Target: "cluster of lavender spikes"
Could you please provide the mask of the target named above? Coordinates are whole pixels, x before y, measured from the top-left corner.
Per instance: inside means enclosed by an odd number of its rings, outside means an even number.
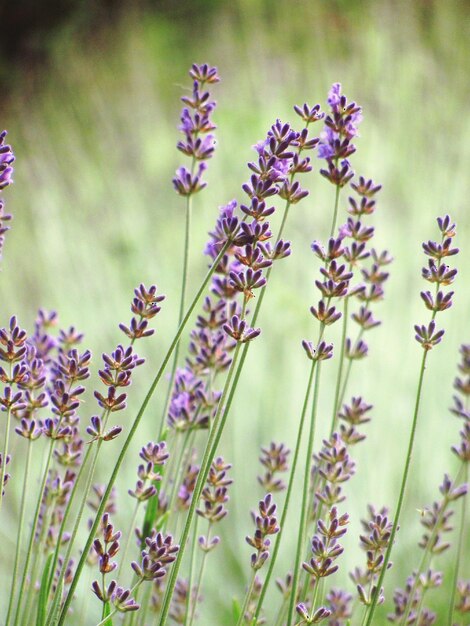
[[[320,276],[315,282],[320,301],[309,309],[317,326],[317,341],[302,341],[310,370],[294,446],[273,442],[261,448],[258,510],[252,513],[254,531],[245,538],[252,551],[244,599],[233,603],[234,624],[256,626],[266,622],[264,602],[290,522],[296,526],[296,548],[287,573],[275,581],[282,597],[273,626],[373,624],[376,605],[394,602],[388,620],[400,625],[430,625],[443,620],[423,603],[446,580],[433,561],[452,549],[451,530],[458,528],[447,618],[449,625],[470,615],[470,584],[466,567],[468,467],[470,459],[470,346],[462,345],[452,413],[464,422],[458,443],[451,448],[460,465],[454,478],[445,473],[438,500],[422,510],[421,556],[403,587],[388,595],[384,579],[388,572],[408,479],[426,363],[430,351],[441,342],[445,331],[437,328],[435,317],[452,306],[454,292],[445,290],[458,274],[446,262],[459,251],[453,244],[456,228],[449,215],[437,220],[441,240],[422,244],[428,261],[421,274],[435,288],[420,295],[432,318],[429,323],[415,326],[416,339],[423,349],[415,410],[396,510],[369,507],[359,540],[366,564],[349,572],[353,590],[325,586],[335,580],[347,542],[349,484],[356,474],[353,446],[367,439],[361,427],[371,420],[372,406],[359,394],[347,399],[352,368],[370,354],[364,335],[379,325],[374,306],[384,298],[391,255],[374,247],[375,228],[367,221],[375,214],[381,185],[354,173],[350,162],[363,113],[358,103],[350,102],[335,83],[328,94],[326,115],[317,104],[293,107],[305,126],[299,131],[278,119],[255,147],[256,159],[248,164],[250,178],[242,187],[246,202],[231,201],[221,209],[204,251],[210,265],[206,279],[186,313],[185,302],[190,233],[188,220],[178,331],[133,423],[127,415],[129,389],[136,371],[145,362],[135,351],[135,341],[154,335],[151,323],[164,299],[155,286],[135,288],[130,323],[118,325],[126,340],[102,356],[103,364],[96,374],[101,386],[90,389],[99,409],[85,427],[83,417],[88,380],[94,376],[91,351],[81,348],[84,336],[74,327],[59,329],[57,312],[39,311],[32,334],[23,329],[14,315],[0,333],[0,410],[6,416],[4,442],[0,452],[0,507],[12,497],[10,471],[22,491],[15,555],[5,625],[74,623],[73,603],[85,566],[99,573],[90,590],[102,605],[97,626],[111,626],[117,613],[125,626],[172,622],[186,626],[204,622],[205,572],[215,547],[234,549],[221,534],[231,507],[232,466],[219,454],[219,446],[249,346],[262,333],[256,322],[275,261],[291,256],[291,243],[283,238],[290,207],[309,195],[296,178],[314,171],[307,150],[326,163],[319,172],[334,188],[332,223],[326,245],[314,240],[311,250],[320,262]],[[178,168],[173,183],[177,193],[189,199],[206,186],[203,176],[215,148],[213,113],[216,106],[208,89],[220,80],[217,69],[206,64],[191,66],[192,92],[183,101],[178,150],[191,159],[191,166]],[[116,478],[150,400],[173,354],[174,364],[158,438],[140,448],[136,483],[127,490],[133,509],[126,532],[116,531],[112,520],[124,521],[116,500]],[[328,387],[319,383],[324,360],[336,363],[335,381],[331,388],[331,420],[325,420],[327,434],[317,443],[319,397]],[[102,446],[117,439],[124,442],[116,459],[108,481],[96,482]],[[0,193],[12,182],[13,152],[0,133]],[[203,297],[184,362],[178,360],[179,340],[190,315]],[[9,218],[0,199],[0,253]],[[279,202],[285,206],[277,235],[270,222]],[[334,346],[326,336],[333,323],[341,326],[340,341]],[[33,463],[42,467],[35,495],[31,488]],[[340,218],[341,196],[350,187],[345,220]],[[304,451],[304,481],[297,484],[296,471]],[[298,486],[303,498],[295,510],[289,500]],[[80,524],[86,504],[93,512],[85,528]],[[311,136],[311,125],[325,124],[318,137]],[[10,429],[19,436],[18,446],[10,446]],[[82,547],[78,545],[81,530],[89,535]],[[124,425],[109,423],[119,414]],[[309,434],[304,434],[310,406]],[[21,457],[25,460],[21,487]]]

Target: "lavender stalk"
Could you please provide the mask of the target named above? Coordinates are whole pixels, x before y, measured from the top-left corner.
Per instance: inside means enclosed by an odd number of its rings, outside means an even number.
[[[176,192],[186,198],[185,223],[185,234],[182,279],[178,321],[178,327],[181,323],[184,315],[189,261],[192,203],[194,194],[205,188],[208,184],[202,181],[202,176],[207,167],[205,162],[212,158],[215,148],[215,141],[212,133],[216,128],[210,118],[217,104],[209,99],[210,95],[209,91],[200,91],[207,85],[211,85],[220,81],[216,68],[206,64],[198,65],[194,63],[189,73],[193,81],[193,88],[192,97],[183,96],[182,100],[187,106],[182,110],[180,131],[185,135],[185,141],[179,141],[177,145],[178,150],[191,158],[191,166],[190,171],[183,167],[177,171],[173,183]],[[179,341],[175,348],[169,384],[161,422],[159,438],[163,435],[164,421],[167,414],[178,361],[179,347]],[[199,163],[198,171],[195,176],[195,166]],[[206,135],[202,139],[199,135]]]
[[[182,334],[184,329],[192,314],[198,302],[205,290],[213,274],[229,245],[228,241],[222,248],[207,273],[200,287],[192,301],[186,313],[155,377],[133,422],[131,428],[119,455],[109,480],[104,494],[93,524],[86,542],[67,596],[66,596],[63,608],[61,612],[58,624],[60,626],[64,623],[73,595],[86,560],[86,556],[94,539],[95,534],[99,523],[100,517],[103,513],[107,501],[110,495],[128,448],[133,438],[152,396],[156,389],[164,373],[165,369]]]
[[[428,267],[423,269],[423,277],[427,280],[436,284],[436,293],[434,297],[428,292],[422,292],[422,297],[427,308],[432,311],[431,321],[428,326],[415,326],[416,334],[416,339],[423,349],[414,410],[406,458],[390,539],[384,559],[384,563],[377,584],[377,590],[372,599],[365,625],[371,626],[380,591],[390,558],[403,504],[413,450],[426,364],[429,351],[441,341],[444,331],[440,330],[436,331],[435,318],[439,311],[443,311],[451,306],[453,291],[445,294],[440,290],[441,284],[446,285],[450,284],[458,271],[449,269],[442,261],[445,257],[452,256],[458,253],[458,249],[452,247],[452,239],[455,235],[455,226],[448,215],[443,218],[438,218],[437,223],[442,236],[440,243],[430,241],[423,244],[423,251],[430,257]]]

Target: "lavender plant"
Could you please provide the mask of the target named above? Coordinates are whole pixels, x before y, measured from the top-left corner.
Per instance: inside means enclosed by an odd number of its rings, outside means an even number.
[[[384,581],[402,517],[429,352],[441,342],[445,331],[436,325],[437,314],[451,308],[454,292],[446,290],[458,274],[446,261],[459,252],[452,242],[457,229],[448,215],[437,220],[440,239],[422,244],[428,260],[421,276],[434,287],[420,293],[431,320],[415,326],[416,340],[423,350],[406,459],[394,513],[369,505],[359,540],[366,562],[350,571],[351,587],[342,589],[337,576],[347,544],[349,485],[356,475],[355,445],[367,439],[361,427],[371,421],[372,405],[357,393],[347,400],[353,364],[367,362],[369,331],[380,325],[374,306],[384,298],[392,255],[374,247],[375,226],[367,221],[375,214],[381,185],[353,171],[351,162],[363,110],[347,99],[336,82],[330,90],[325,115],[318,104],[293,107],[303,129],[277,119],[254,147],[256,158],[248,164],[249,180],[241,185],[244,201],[232,200],[220,208],[204,252],[209,269],[192,298],[188,299],[192,197],[206,186],[205,171],[215,149],[213,114],[215,107],[209,89],[220,80],[217,69],[206,64],[191,66],[192,92],[183,99],[178,150],[191,159],[190,169],[179,167],[173,181],[175,191],[186,199],[185,236],[177,328],[133,420],[127,417],[131,382],[145,368],[135,344],[154,335],[152,324],[165,298],[155,286],[138,285],[131,303],[132,320],[117,324],[124,340],[102,356],[102,365],[95,373],[91,350],[81,347],[85,336],[74,327],[60,329],[58,313],[40,310],[32,333],[21,327],[16,315],[0,331],[0,410],[5,414],[3,443],[0,455],[0,514],[13,513],[11,482],[22,490],[5,622],[6,626],[79,624],[78,594],[94,597],[93,621],[99,626],[123,625],[220,623],[212,611],[209,623],[204,611],[210,565],[221,568],[211,554],[233,555],[237,539],[223,534],[224,520],[233,508],[244,511],[251,502],[231,497],[232,465],[225,461],[220,450],[249,350],[263,332],[258,325],[264,296],[277,261],[291,256],[291,243],[284,238],[291,209],[309,195],[297,179],[313,172],[312,151],[324,164],[318,173],[333,186],[331,224],[325,245],[316,239],[311,246],[320,271],[314,283],[320,299],[309,309],[317,327],[315,341],[303,340],[302,345],[308,368],[304,395],[300,402],[295,442],[273,442],[261,448],[259,486],[264,490],[245,540],[252,549],[250,573],[232,605],[233,624],[241,625],[372,624],[377,604],[394,605],[387,619],[399,624],[434,624],[439,617],[423,603],[444,581],[451,588],[445,613],[449,626],[470,612],[470,583],[465,579],[468,473],[470,454],[470,347],[463,344],[452,413],[464,421],[459,442],[451,449],[461,462],[454,480],[446,472],[437,501],[422,511],[421,557],[402,588],[391,594]],[[123,513],[116,505],[116,481],[136,436],[155,393],[163,409],[161,422],[154,426],[155,438],[140,447],[136,483],[130,480]],[[434,559],[452,549],[450,518],[458,518],[456,557],[449,583],[434,567]],[[12,182],[14,155],[0,134],[0,193]],[[266,598],[277,566],[283,575],[275,580],[282,597],[275,617],[265,615]],[[110,476],[97,473],[111,441],[125,437],[117,457],[109,454]],[[10,219],[0,199],[0,250]],[[288,556],[280,551],[289,538],[289,522],[296,528],[294,549]],[[192,321],[185,358],[181,359],[180,340]],[[320,396],[326,397],[332,412],[320,415]],[[39,468],[37,490],[31,489],[33,463]],[[341,214],[344,189],[350,186],[345,215]],[[12,433],[17,434],[19,454],[12,454]],[[159,396],[165,373],[169,380],[167,393]],[[337,369],[324,367],[323,362],[332,360]],[[234,468],[243,467],[243,459],[234,459]],[[89,572],[86,590],[78,587]],[[304,226],[316,234],[315,221]],[[93,518],[84,520],[87,503]],[[324,123],[316,137],[311,131]],[[333,325],[340,327],[337,343]],[[116,530],[112,518],[126,533]]]

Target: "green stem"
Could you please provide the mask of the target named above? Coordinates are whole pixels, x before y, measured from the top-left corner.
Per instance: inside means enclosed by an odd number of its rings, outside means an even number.
[[[169,518],[173,511],[177,496],[180,478],[184,470],[183,457],[189,441],[190,436],[193,431],[187,431],[184,438],[183,444],[181,448],[180,453],[178,457],[178,462],[176,466],[176,472],[174,476],[174,485],[173,483],[168,509],[168,516],[165,523],[164,528],[166,528],[168,524]]]
[[[340,392],[343,372],[345,348],[347,330],[348,318],[348,310],[349,298],[346,296],[344,303],[343,319],[341,345],[339,359],[339,364],[336,383],[333,408],[333,412],[330,431],[330,439],[336,429],[338,417],[338,413],[340,406]]]
[[[14,625],[17,626],[20,616],[21,602],[23,598],[32,551],[35,536],[37,528],[42,500],[47,481],[54,443],[54,439],[50,439],[49,448],[47,456],[41,485],[39,491],[36,507],[30,534],[26,556],[26,561],[23,568],[23,575],[19,589],[18,598],[14,622]],[[31,585],[33,585],[35,581],[31,580]]]
[[[245,614],[249,605],[249,602],[252,595],[256,578],[256,570],[253,570],[251,581],[244,599],[243,605],[236,626],[241,626],[243,623],[245,618]]]
[[[204,551],[201,564],[197,585],[197,589],[193,600],[192,587],[192,583],[194,574],[196,557],[197,536],[198,524],[198,518],[196,517],[193,534],[191,549],[191,555],[188,582],[188,587],[185,618],[184,621],[184,626],[187,626],[189,617],[190,617],[189,624],[191,626],[193,622],[195,615],[202,576],[205,558],[207,553],[208,552]],[[209,523],[208,538],[210,531],[210,525]]]
[[[101,502],[98,508],[93,525],[86,542],[73,579],[66,597],[62,611],[59,620],[59,626],[64,624],[65,619],[89,551],[106,504],[128,449],[142,418],[159,382],[163,375],[169,360],[195,307],[206,288],[215,270],[230,244],[228,241],[223,247],[208,271],[186,314],[183,319],[174,338],[152,383],[136,416],[116,462]]]
[[[73,485],[71,493],[64,511],[62,520],[57,539],[51,570],[51,577],[49,583],[49,587],[51,587],[55,573],[59,555],[61,543],[61,539],[64,533],[69,514],[83,473],[87,465],[89,457],[91,453],[93,444],[90,444],[87,449],[79,468],[78,472]],[[48,615],[48,620],[50,620],[61,599],[57,597],[55,593]]]
[[[131,521],[129,525],[126,537],[123,551],[121,557],[116,577],[117,580],[120,580],[120,576],[122,571],[123,565],[126,561],[131,541],[131,537],[135,537],[133,530],[136,524],[136,521],[141,502],[140,500],[137,500],[135,505],[134,510]],[[156,495],[152,497],[158,497],[157,493]]]
[[[316,367],[311,417],[306,459],[304,473],[304,480],[298,536],[295,561],[293,573],[292,589],[289,604],[287,626],[291,626],[294,615],[298,584],[299,580],[301,555],[305,540],[307,509],[310,482],[313,447],[316,422],[317,407],[320,387],[320,376],[321,368],[319,362]]]
[[[312,616],[315,612],[315,608],[318,596],[318,592],[320,587],[320,580],[322,579],[317,578],[314,587],[313,595],[310,614]]]
[[[462,508],[460,523],[456,562],[454,564],[454,569],[452,581],[451,594],[449,604],[448,623],[447,621],[448,626],[452,626],[454,622],[455,598],[456,589],[458,581],[460,566],[465,553],[465,540],[466,536],[465,531],[466,526],[467,502],[468,495],[463,495]],[[468,483],[468,462],[465,463],[464,478],[464,482]]]
[[[338,184],[336,187],[335,198],[334,211],[331,229],[330,236],[330,238],[334,237],[336,226],[338,211],[339,203],[340,187]]]
[[[413,417],[406,458],[394,519],[391,533],[380,574],[377,582],[376,591],[372,596],[372,601],[369,608],[366,626],[371,626],[378,599],[390,558],[396,533],[398,528],[400,516],[403,504],[405,492],[411,461],[417,424],[420,405],[421,395],[428,351],[424,349],[421,364],[417,392]]]
[[[214,420],[204,452],[198,476],[180,541],[179,540],[180,549],[172,568],[163,603],[161,618],[161,624],[164,625],[168,616],[171,600],[187,542],[191,526],[202,491],[224,427],[228,413],[229,403],[225,404],[232,380],[234,377],[233,392],[238,380],[242,366],[237,367],[241,344],[238,341],[234,354]]]
[[[431,550],[435,543],[439,530],[440,526],[449,503],[448,493],[444,498],[432,530],[428,539],[420,561],[408,599],[401,621],[406,624],[406,622],[412,607],[412,602],[419,583],[419,577],[424,570],[428,561],[433,556]],[[464,465],[461,466],[449,492],[450,494],[461,479],[461,475],[464,470]]]
[[[344,398],[346,393],[347,385],[349,381],[353,360],[349,359],[340,395],[338,399],[337,406],[337,410],[338,412],[344,401]],[[362,325],[355,340],[353,350],[357,347],[362,338],[364,334],[365,330]],[[365,306],[365,310],[367,311],[371,302],[368,300]]]
[[[1,509],[3,498],[4,482],[6,471],[6,463],[9,441],[9,437],[11,418],[11,407],[9,406],[6,412],[6,419],[4,447],[2,459],[2,463],[0,475],[0,509]]]
[[[69,540],[67,543],[67,549],[64,558],[61,570],[58,577],[57,586],[58,591],[61,587],[61,583],[66,571],[72,551],[74,542],[80,525],[84,509],[90,488],[92,483],[99,454],[103,441],[103,439],[99,439],[95,448],[95,452],[87,478],[83,492],[81,502],[76,517],[74,526]],[[51,616],[53,616],[58,605],[56,598],[58,598],[58,602],[61,602],[57,592],[51,610]],[[103,419],[103,424],[105,427],[110,411],[107,410]],[[81,556],[87,558],[89,550],[89,549]]]
[[[140,589],[140,585],[143,581],[144,579],[143,578],[139,578],[135,584],[131,587],[131,595],[133,595],[135,601],[137,601]],[[133,611],[132,613],[131,611],[130,622],[130,626],[134,626],[134,621],[136,617],[136,613],[140,612],[138,611]]]
[[[187,280],[189,263],[190,243],[191,220],[192,208],[192,195],[187,196],[185,219],[185,236],[183,262],[183,269],[179,310],[178,323],[180,326],[183,319],[185,308],[185,303],[187,287]],[[165,421],[168,411],[171,399],[171,395],[175,378],[179,354],[180,342],[178,341],[175,347],[169,383],[162,416],[161,420],[161,424],[159,437],[161,437]],[[191,170],[193,173],[195,160],[194,158]]]
[[[32,439],[28,439],[28,445],[26,461],[22,494],[20,512],[20,516],[18,526],[18,531],[14,565],[12,579],[12,583],[10,591],[8,610],[6,618],[6,625],[8,626],[15,596],[16,588],[18,568],[21,550],[21,546],[27,496],[27,489],[29,482],[29,474],[32,449]]]
[[[280,546],[281,536],[285,526],[289,504],[293,489],[293,484],[301,446],[304,426],[313,380],[316,362],[312,361],[309,375],[298,429],[296,442],[284,505],[279,524],[280,530],[276,537],[265,580],[259,597],[254,615],[254,625],[259,617],[266,593],[274,568]]]

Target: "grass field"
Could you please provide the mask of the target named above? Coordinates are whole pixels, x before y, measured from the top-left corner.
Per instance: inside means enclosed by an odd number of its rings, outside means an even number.
[[[24,75],[1,118],[17,157],[14,186],[4,195],[15,220],[6,242],[1,276],[2,326],[13,312],[31,329],[37,308],[58,309],[63,326],[75,325],[86,334],[86,344],[96,357],[119,341],[118,322],[127,321],[132,288],[140,282],[155,282],[167,296],[156,337],[146,345],[147,368],[135,380],[128,416],[130,422],[176,326],[184,221],[183,201],[172,192],[171,177],[182,160],[175,149],[180,98],[191,61],[216,64],[224,81],[217,88],[217,151],[208,171],[209,189],[195,199],[189,290],[196,290],[207,263],[201,252],[220,205],[241,196],[240,186],[248,177],[246,162],[254,157],[251,149],[277,117],[295,122],[292,104],[324,102],[331,82],[341,82],[345,93],[363,106],[364,119],[353,162],[356,172],[384,184],[375,221],[379,245],[389,248],[395,259],[386,298],[378,313],[384,324],[370,338],[370,357],[356,367],[350,387],[351,395],[362,395],[376,407],[365,445],[355,451],[358,468],[346,507],[353,518],[337,583],[347,585],[347,571],[356,564],[359,520],[368,502],[394,506],[412,411],[421,354],[413,338],[413,324],[427,320],[420,301],[421,241],[435,236],[434,218],[449,211],[458,225],[459,269],[454,308],[444,317],[445,341],[431,354],[407,506],[387,585],[389,599],[393,583],[401,585],[413,566],[407,554],[420,534],[418,509],[433,501],[444,472],[455,472],[449,446],[456,441],[459,425],[449,414],[459,344],[470,341],[470,176],[470,119],[468,115],[470,58],[470,6],[463,2],[267,2],[240,0],[214,7],[205,23],[179,24],[166,18],[132,12],[119,23],[85,38],[68,28],[51,43],[51,66],[40,75]],[[313,339],[314,326],[309,312],[319,265],[310,251],[311,240],[327,238],[333,203],[333,188],[316,172],[308,177],[311,196],[292,211],[287,231],[294,253],[274,271],[260,322],[263,334],[251,351],[223,446],[225,456],[235,464],[231,512],[222,529],[224,549],[214,555],[213,578],[223,576],[226,585],[206,585],[209,602],[200,624],[230,624],[227,613],[234,595],[241,595],[248,574],[249,549],[243,541],[251,526],[249,512],[262,494],[254,486],[259,444],[283,440],[291,447],[307,378],[307,365],[299,344],[303,337]],[[133,482],[139,446],[155,435],[164,394],[157,394],[121,476],[117,527],[127,528],[126,492]],[[12,540],[17,507],[13,467],[9,493],[10,524],[0,528],[0,539],[6,545]],[[335,362],[326,368],[319,414],[328,425],[331,408],[327,376],[334,385]],[[69,623],[93,624],[97,602],[90,598],[89,610]],[[446,586],[428,603],[436,607],[446,600]],[[100,477],[104,481],[110,459],[103,458]],[[294,527],[284,554],[296,544]],[[446,571],[452,557],[444,555],[440,567]],[[11,565],[2,549],[2,572]],[[109,445],[110,457],[120,448],[118,442]],[[1,585],[0,597],[3,604],[7,585]]]

